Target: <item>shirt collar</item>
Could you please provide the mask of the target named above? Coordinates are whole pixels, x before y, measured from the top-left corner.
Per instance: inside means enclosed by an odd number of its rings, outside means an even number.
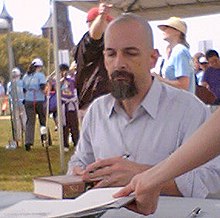
[[[160,97],[162,89],[162,85],[161,84],[155,76],[151,87],[149,91],[141,103],[140,106],[142,106],[145,110],[151,117],[155,119],[158,112],[159,106]],[[107,111],[109,118],[113,113],[118,111],[120,106],[119,105],[117,100],[110,94],[111,96],[109,103],[107,107]]]
[[[159,106],[160,97],[162,89],[161,82],[160,83],[156,77],[154,77],[152,85],[150,88],[150,89],[145,97],[142,102],[141,105],[151,117],[155,119],[158,112]]]
[[[118,104],[116,99],[110,94],[109,95],[111,96],[107,109],[108,116],[111,117],[112,115],[116,110],[117,106],[118,107],[117,103]]]

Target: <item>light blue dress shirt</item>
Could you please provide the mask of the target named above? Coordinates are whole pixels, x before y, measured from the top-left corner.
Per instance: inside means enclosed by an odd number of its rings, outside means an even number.
[[[25,96],[25,100],[28,101],[34,102],[35,101],[43,101],[45,100],[45,96],[44,92],[40,89],[40,84],[46,84],[46,78],[44,74],[45,73],[40,72],[36,72],[34,73],[29,75],[27,74],[24,75],[23,80],[23,87],[26,91]]]
[[[188,49],[183,45],[181,44],[177,44],[172,50],[171,54],[168,60],[167,60],[165,72],[165,78],[169,79],[170,80],[178,80],[176,79],[183,76],[188,77],[189,77],[190,82],[188,91],[192,92],[190,93],[195,93],[195,77],[194,72],[192,59]]]
[[[81,130],[80,139],[75,152],[69,162],[69,168],[67,173],[71,174],[73,167],[78,166],[84,167],[99,158],[103,159],[118,156],[129,153],[130,155],[129,160],[144,164],[154,165],[165,159],[172,153],[209,117],[210,113],[209,108],[205,105],[192,94],[186,91],[172,87],[160,82],[155,78],[151,88],[133,115],[131,120],[117,102],[111,94],[98,98],[90,107],[84,118]],[[206,197],[208,193],[220,190],[220,157],[216,161],[210,161],[211,165],[206,165],[177,178],[176,183],[181,193],[185,196]]]

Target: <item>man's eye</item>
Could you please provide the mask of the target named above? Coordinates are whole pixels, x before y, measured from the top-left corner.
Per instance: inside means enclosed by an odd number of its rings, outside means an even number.
[[[106,55],[109,57],[115,56],[115,52],[106,52]]]
[[[137,56],[138,54],[138,52],[134,51],[127,51],[126,54],[128,56]]]
[[[130,56],[137,56],[139,53],[139,51],[135,49],[127,49],[123,52],[127,55]]]

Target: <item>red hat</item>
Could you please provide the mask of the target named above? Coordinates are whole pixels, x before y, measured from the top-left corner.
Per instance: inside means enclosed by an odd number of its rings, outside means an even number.
[[[87,18],[86,22],[90,22],[94,20],[95,20],[95,19],[99,14],[99,8],[97,7],[93,7],[95,8],[91,8],[88,12],[87,14]],[[107,15],[107,21],[109,22],[114,18],[109,15]]]

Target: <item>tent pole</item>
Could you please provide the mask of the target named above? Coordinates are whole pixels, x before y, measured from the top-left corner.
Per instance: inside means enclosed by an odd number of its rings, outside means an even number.
[[[56,84],[57,102],[58,121],[59,145],[60,151],[60,159],[61,173],[64,174],[64,152],[63,133],[63,122],[62,117],[61,98],[61,91],[60,86],[61,88],[60,81],[59,63],[58,56],[58,35],[57,30],[58,32],[57,23],[57,17],[56,0],[54,0],[52,1],[53,7],[52,6],[53,11],[52,15],[53,25],[53,35],[54,53],[54,60],[56,76]]]

